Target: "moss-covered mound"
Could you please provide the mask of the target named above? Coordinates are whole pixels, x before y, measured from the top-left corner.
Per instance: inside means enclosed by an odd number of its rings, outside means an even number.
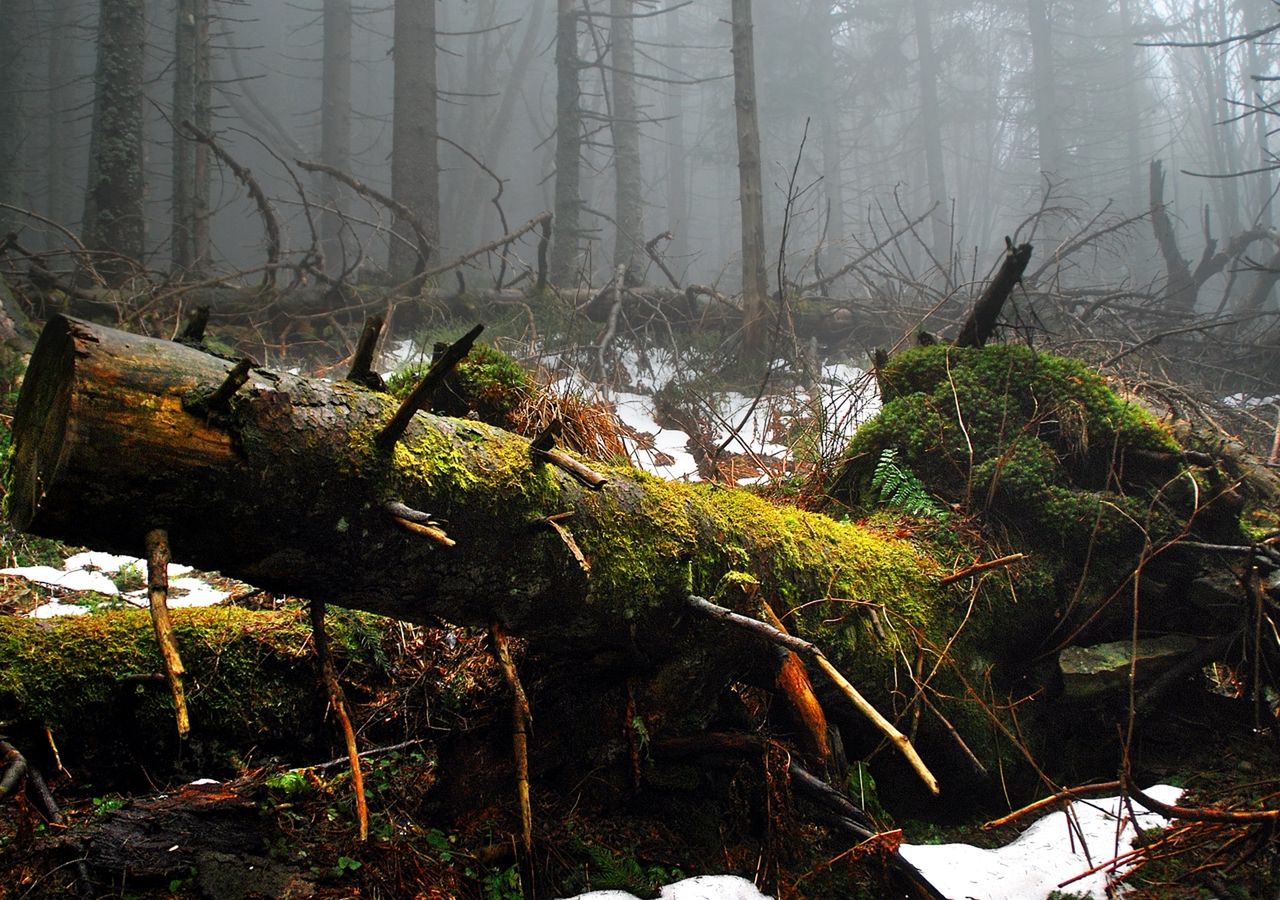
[[[531,394],[537,389],[532,376],[513,359],[492,345],[476,344],[469,353],[448,376],[433,400],[432,410],[440,414],[458,417],[472,416],[487,423],[510,430],[517,430],[519,422],[516,412]],[[408,367],[396,373],[388,380],[388,391],[400,398],[408,396],[430,366],[422,364]]]
[[[879,502],[886,467],[897,467],[917,477],[940,502],[975,517],[989,534],[1029,554],[1016,613],[1024,633],[1068,635],[1084,621],[1105,628],[1106,620],[1097,613],[1152,549],[1182,532],[1222,518],[1205,513],[1205,505],[1214,495],[1215,472],[1190,466],[1169,430],[1137,403],[1122,398],[1081,361],[1036,352],[1020,345],[965,348],[937,345],[910,349],[890,359],[878,372],[884,405],[881,414],[857,432],[830,493],[841,501],[862,508]]]
[[[86,763],[99,772],[141,768],[168,769],[182,757],[208,774],[236,763],[229,753],[256,747],[260,753],[280,752],[321,733],[326,700],[318,681],[308,617],[302,610],[259,612],[227,607],[173,610],[174,627],[187,672],[185,683],[193,732],[185,748],[179,749],[172,703],[147,611],[116,611],[45,621],[0,616],[0,720],[12,734],[49,728],[68,764]],[[343,611],[329,617],[328,629],[341,672],[361,683],[377,682],[383,668],[380,633],[371,616]],[[32,739],[24,745],[37,748],[46,742]]]

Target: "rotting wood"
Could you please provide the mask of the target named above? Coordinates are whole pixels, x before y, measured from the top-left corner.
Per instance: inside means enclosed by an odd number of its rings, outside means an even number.
[[[783,657],[779,667],[776,683],[788,699],[797,718],[804,727],[810,750],[818,764],[826,769],[831,761],[831,748],[828,736],[828,725],[825,713],[814,691],[810,680],[799,655],[789,649],[782,649]],[[760,605],[766,620],[780,633],[789,634],[785,626],[769,604],[762,600]]]
[[[167,572],[170,559],[170,551],[167,532],[159,528],[149,530],[145,537],[147,563],[148,595],[150,614],[164,666],[166,678],[174,702],[177,732],[181,738],[186,738],[191,730],[182,677],[185,673],[167,604],[168,590],[168,579]]]
[[[1032,255],[1032,244],[1026,243],[1015,246],[1010,238],[1006,237],[1006,253],[999,270],[977,301],[961,328],[955,342],[958,347],[982,347],[994,332],[999,317],[1005,303],[1015,287],[1019,283]]]

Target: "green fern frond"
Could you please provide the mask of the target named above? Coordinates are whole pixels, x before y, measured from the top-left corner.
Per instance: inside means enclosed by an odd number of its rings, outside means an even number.
[[[881,503],[915,517],[945,522],[950,513],[929,494],[923,482],[899,460],[896,448],[886,448],[882,452],[873,472],[871,482],[872,487],[878,494]]]

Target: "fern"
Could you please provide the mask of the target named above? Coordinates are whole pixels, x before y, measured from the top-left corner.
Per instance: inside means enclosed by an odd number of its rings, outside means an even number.
[[[929,494],[923,482],[899,460],[896,448],[886,448],[882,452],[873,472],[871,482],[872,487],[878,494],[880,502],[914,517],[946,522],[949,512]]]

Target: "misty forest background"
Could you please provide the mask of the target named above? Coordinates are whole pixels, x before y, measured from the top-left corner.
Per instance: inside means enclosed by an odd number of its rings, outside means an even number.
[[[1266,0],[1013,0],[994,2],[536,0],[365,4],[339,0],[279,4],[236,0],[3,0],[0,12],[0,218],[7,272],[65,289],[132,284],[134,292],[179,283],[271,284],[274,290],[378,283],[417,295],[416,272],[454,293],[536,283],[538,227],[448,270],[448,263],[553,212],[549,283],[562,291],[623,284],[647,283],[731,302],[743,326],[727,349],[764,350],[771,312],[807,298],[809,336],[857,356],[885,338],[867,325],[954,327],[1000,260],[1006,235],[1036,247],[1011,317],[1055,340],[1060,349],[1105,362],[1158,345],[1215,396],[1270,397],[1280,362],[1274,283],[1280,275],[1280,239],[1271,227],[1277,183],[1268,139],[1279,56],[1271,36],[1278,9]],[[169,291],[163,305],[180,307],[186,295]],[[360,191],[324,172],[355,178]]]

